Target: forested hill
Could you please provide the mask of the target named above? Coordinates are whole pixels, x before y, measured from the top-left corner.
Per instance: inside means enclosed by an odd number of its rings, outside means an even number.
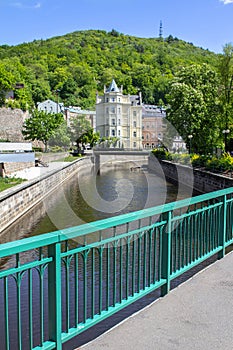
[[[167,38],[140,38],[122,34],[113,29],[111,32],[96,30],[79,31],[62,36],[56,37],[46,40],[36,40],[30,43],[25,43],[15,46],[0,46],[0,87],[5,88],[18,82],[24,83],[24,89],[15,90],[15,95],[23,108],[49,98],[56,99],[54,91],[59,90],[59,101],[67,105],[78,105],[84,108],[93,108],[95,104],[95,96],[97,90],[102,94],[104,85],[109,85],[113,77],[119,86],[124,85],[124,93],[136,94],[139,89],[142,93],[144,103],[156,104],[166,102],[165,96],[171,79],[175,73],[182,66],[186,66],[195,63],[207,63],[214,67],[217,63],[217,55],[207,50],[200,48],[171,36]]]

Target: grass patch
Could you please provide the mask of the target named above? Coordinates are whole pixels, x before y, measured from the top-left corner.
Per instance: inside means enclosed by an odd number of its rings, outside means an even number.
[[[20,184],[25,181],[26,181],[25,179],[17,178],[6,178],[8,177],[4,178],[0,177],[0,192],[5,190],[16,185]]]
[[[67,162],[71,162],[76,160],[82,157],[82,155],[75,156],[71,155],[69,156],[68,156],[62,159],[62,161]]]

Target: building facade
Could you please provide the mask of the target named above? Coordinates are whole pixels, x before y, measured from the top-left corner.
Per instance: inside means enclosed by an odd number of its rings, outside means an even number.
[[[49,99],[47,100],[46,100],[37,104],[37,109],[41,111],[43,111],[47,113],[51,113],[54,114],[59,113],[63,113],[64,109],[64,107],[63,103],[61,103],[55,102]]]
[[[77,107],[72,106],[68,107],[65,107],[64,111],[65,115],[65,118],[67,122],[67,124],[69,127],[72,120],[73,119],[79,118],[80,116],[84,116],[87,121],[89,121],[90,125],[93,129],[95,132],[96,130],[96,111],[86,110],[82,110],[81,107]]]
[[[104,86],[104,95],[100,97],[97,93],[96,100],[96,130],[100,132],[100,137],[112,137],[117,138],[118,147],[128,149],[142,149],[142,107],[141,94],[137,95],[123,95],[123,87],[118,88],[116,82],[113,80],[107,90]]]
[[[165,110],[157,106],[153,105],[151,105],[143,104],[142,111],[142,142],[143,148],[152,149],[161,145],[161,142],[163,141],[165,130],[166,132],[166,126],[164,122],[164,118],[166,117],[166,113]]]

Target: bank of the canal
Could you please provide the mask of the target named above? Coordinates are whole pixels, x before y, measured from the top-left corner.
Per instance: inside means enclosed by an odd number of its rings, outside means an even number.
[[[37,167],[31,179],[29,175],[29,180],[21,184],[4,191],[0,193],[0,210],[1,214],[0,221],[0,233],[4,230],[31,208],[41,201],[53,191],[79,171],[81,173],[89,172],[92,165],[90,158],[87,157],[81,158],[71,163],[65,162],[52,162],[48,164],[48,167]]]

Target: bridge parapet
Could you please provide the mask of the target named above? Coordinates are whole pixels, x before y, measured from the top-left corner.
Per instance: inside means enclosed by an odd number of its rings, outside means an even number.
[[[171,281],[217,253],[221,259],[229,245],[233,244],[233,187],[218,191],[179,201],[66,229],[0,245],[0,259],[13,261],[13,266],[6,265],[0,272],[1,310],[0,328],[3,332],[2,346],[6,349],[12,348],[49,349],[62,350],[62,344],[149,293],[160,288],[162,296],[169,292]],[[13,347],[11,336],[17,328],[18,339],[17,344]],[[9,317],[9,309],[15,305],[15,317]],[[49,322],[45,330],[45,319]],[[36,300],[41,302],[33,303],[37,292]],[[48,306],[48,316],[44,311]],[[24,256],[29,251],[27,260]],[[24,305],[28,305],[27,311]]]

